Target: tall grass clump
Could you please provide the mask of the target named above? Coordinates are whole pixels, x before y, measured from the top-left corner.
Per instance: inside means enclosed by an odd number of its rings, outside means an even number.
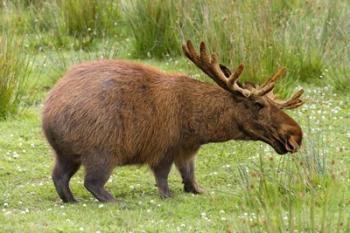
[[[92,43],[95,38],[103,38],[107,36],[111,36],[121,28],[117,28],[120,16],[119,9],[119,1],[113,0],[100,1],[98,0],[57,0],[57,3],[64,21],[59,23],[63,25],[56,25],[64,27],[67,34],[79,40],[81,47],[85,47]]]
[[[260,154],[257,159],[252,165],[246,166],[241,166],[239,169],[240,190],[242,202],[239,206],[239,214],[235,220],[235,225],[233,228],[238,232],[348,232],[350,225],[347,209],[347,186],[344,182],[346,172],[346,168],[338,165],[336,161],[330,159],[329,152],[325,147],[322,136],[318,136],[308,137],[305,148],[295,156],[289,156],[278,158],[268,156]]]
[[[29,62],[28,58],[22,51],[21,44],[12,37],[8,35],[1,35],[0,38],[0,119],[4,119],[10,115],[15,113],[18,111],[21,100],[24,96],[24,92],[29,71]]]
[[[129,26],[133,47],[133,52],[134,56],[142,58],[151,57],[162,58],[169,55],[174,56],[179,55],[181,50],[180,49],[181,42],[179,34],[178,25],[180,15],[179,11],[181,10],[177,1],[167,0],[156,0],[152,1],[142,0],[134,0],[124,4],[124,17]]]

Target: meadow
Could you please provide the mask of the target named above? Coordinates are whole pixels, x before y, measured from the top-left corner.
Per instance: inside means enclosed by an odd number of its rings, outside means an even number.
[[[0,5],[0,212],[0,232],[238,232],[350,232],[350,49],[350,3],[346,0],[290,0],[234,0],[175,1],[171,0],[104,0],[1,0]],[[184,194],[179,173],[173,168],[168,181],[174,197],[164,200],[159,198],[152,173],[145,167],[132,166],[116,168],[106,187],[118,200],[113,204],[98,203],[83,186],[83,168],[71,180],[71,188],[79,202],[75,204],[63,204],[56,193],[50,176],[54,160],[52,153],[42,134],[40,116],[43,102],[48,91],[71,65],[87,60],[108,59],[129,59],[156,66],[163,70],[187,73],[193,78],[207,82],[211,82],[181,54],[181,43],[190,38],[196,44],[203,39],[210,49],[218,53],[222,63],[232,68],[244,62],[243,80],[261,82],[283,65],[289,71],[276,87],[280,96],[285,97],[301,87],[305,89],[304,98],[306,102],[302,107],[287,112],[301,125],[304,132],[303,146],[298,153],[279,156],[269,146],[260,142],[231,142],[203,146],[198,153],[196,163],[196,176],[205,193],[201,195]]]

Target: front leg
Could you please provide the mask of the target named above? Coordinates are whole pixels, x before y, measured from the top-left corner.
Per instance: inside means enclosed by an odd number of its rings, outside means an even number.
[[[151,170],[153,171],[155,178],[156,184],[158,188],[159,193],[161,198],[168,198],[171,196],[168,184],[168,177],[173,161],[168,160],[164,160],[157,165],[155,166],[151,166]]]
[[[176,166],[180,173],[183,181],[182,181],[184,185],[184,191],[192,193],[197,194],[203,193],[203,189],[198,185],[195,179],[194,170],[194,160],[192,157],[191,159],[185,160],[181,160],[175,161]]]

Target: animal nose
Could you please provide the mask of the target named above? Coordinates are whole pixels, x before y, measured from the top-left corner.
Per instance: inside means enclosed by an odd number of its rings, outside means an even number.
[[[302,141],[294,136],[290,136],[285,144],[285,146],[286,150],[292,153],[293,153],[297,152],[300,147],[301,142]]]

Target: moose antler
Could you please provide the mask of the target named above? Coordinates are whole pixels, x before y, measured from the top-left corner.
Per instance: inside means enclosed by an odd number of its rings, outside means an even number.
[[[301,95],[305,92],[303,91],[305,90],[301,89],[295,93],[294,94],[289,100],[281,100],[276,97],[273,92],[274,91],[271,91],[265,95],[272,100],[275,105],[276,105],[281,109],[293,109],[298,107],[305,103],[304,102],[304,101],[300,99]]]
[[[216,82],[219,86],[228,91],[233,92],[238,92],[246,97],[253,96],[263,96],[265,95],[269,98],[281,109],[285,108],[290,109],[295,108],[303,104],[303,101],[298,98],[304,93],[302,89],[297,92],[293,96],[290,100],[285,101],[277,99],[273,93],[273,89],[276,81],[286,73],[286,69],[284,68],[279,69],[274,75],[261,86],[257,88],[243,88],[238,84],[238,80],[244,68],[243,64],[240,64],[236,70],[232,72],[228,70],[223,71],[220,64],[218,63],[218,59],[216,54],[208,55],[206,50],[206,46],[204,42],[200,42],[200,52],[198,55],[191,42],[189,39],[186,44],[183,44],[182,48],[186,56],[199,68]]]
[[[238,68],[228,77],[223,73],[218,62],[217,55],[213,54],[209,57],[206,51],[206,47],[204,42],[200,42],[200,54],[198,55],[195,50],[193,46],[191,41],[187,41],[187,43],[182,46],[184,52],[187,57],[199,68],[210,77],[221,87],[231,92],[234,91],[240,92],[242,94],[247,97],[251,95],[251,93],[249,90],[241,88],[237,83],[239,77],[242,72],[244,67],[242,64],[238,66]]]

